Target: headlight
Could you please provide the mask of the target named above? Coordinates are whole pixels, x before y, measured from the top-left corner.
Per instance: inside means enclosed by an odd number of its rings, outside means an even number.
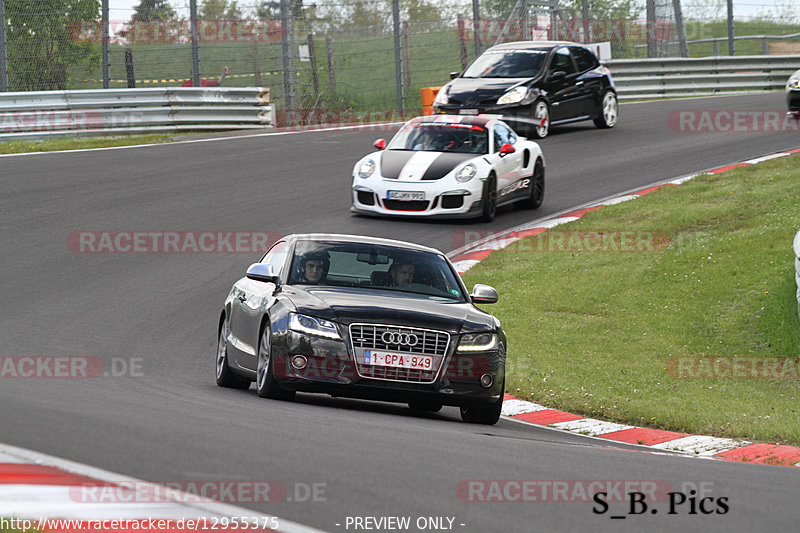
[[[498,105],[519,103],[526,97],[528,92],[528,88],[524,86],[520,86],[513,89],[507,92],[497,100]]]
[[[358,173],[359,177],[363,179],[370,177],[373,173],[375,169],[375,163],[372,159],[368,159],[361,164],[359,168]]]
[[[464,166],[456,172],[456,180],[459,182],[466,182],[472,179],[476,175],[477,171],[476,166],[470,163]]]
[[[498,346],[498,337],[496,333],[486,332],[488,333],[482,333],[466,334],[461,337],[458,348],[458,352],[477,352],[493,350]]]
[[[443,88],[439,90],[434,100],[433,105],[444,105],[448,103],[448,97],[445,89],[443,86]]]
[[[296,313],[290,313],[289,318],[289,330],[332,339],[341,339],[335,324],[329,321]]]
[[[800,75],[792,75],[787,82],[786,88],[789,89],[796,89],[800,88]]]

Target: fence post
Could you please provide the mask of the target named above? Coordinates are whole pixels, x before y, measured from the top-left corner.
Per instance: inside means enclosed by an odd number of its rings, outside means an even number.
[[[768,41],[765,37],[762,41],[762,55],[768,55],[769,53]]]
[[[476,59],[481,53],[481,38],[479,0],[472,0],[473,14],[473,27],[474,35],[475,55]]]
[[[328,33],[325,38],[326,42],[327,63],[328,69],[329,83],[331,92],[335,95],[336,93],[336,86],[333,57],[332,41]]]
[[[392,7],[393,30],[394,42],[395,69],[396,97],[397,109],[403,116],[403,97],[402,74],[401,54],[399,8],[399,0],[392,0]]]
[[[676,23],[676,29],[678,36],[680,53],[681,57],[689,57],[689,53],[685,28],[680,1],[682,0],[673,0],[673,6]]]
[[[102,11],[102,25],[101,48],[102,75],[103,81],[103,89],[110,89],[110,77],[109,68],[110,64],[109,57],[109,0],[102,0],[101,13]]]
[[[590,33],[589,14],[589,5],[588,0],[582,0],[581,3],[582,16],[583,38],[583,43],[592,43],[592,37]]]
[[[653,58],[658,56],[656,38],[656,27],[655,0],[647,0],[646,5],[646,28],[647,50],[647,58]]]
[[[402,26],[402,36],[403,58],[403,70],[404,94],[410,93],[411,81],[410,52],[410,46],[409,25],[408,21],[403,21]]]
[[[190,8],[192,53],[192,83],[193,87],[200,87],[201,85],[200,77],[199,54],[199,37],[197,23],[197,0],[190,0]]]
[[[468,58],[466,44],[466,24],[463,16],[459,13],[457,26],[458,30],[458,35],[460,46],[460,56],[462,68],[462,71],[466,69],[468,61]]]
[[[294,83],[291,38],[292,34],[292,30],[291,23],[292,19],[288,0],[280,0],[280,12],[283,34],[282,45],[285,107],[287,115],[287,126],[293,124],[289,124],[289,118],[294,110]]]
[[[312,73],[312,76],[314,91],[315,98],[319,98],[320,93],[318,77],[317,66],[316,52],[314,44],[313,34],[309,33],[307,37],[308,45],[309,49],[310,65]]]
[[[133,57],[131,48],[125,48],[125,61],[127,81],[127,88],[136,88],[136,82],[134,72],[134,68]]]
[[[253,46],[253,59],[254,65],[255,85],[259,87],[262,85],[262,74],[260,68],[260,63],[259,52],[256,35],[256,32],[253,32],[253,38],[252,42]]]
[[[728,42],[728,48],[730,57],[735,55],[734,27],[733,10],[733,0],[727,0],[727,20]]]
[[[0,27],[0,92],[8,92],[8,73],[7,64],[6,39],[5,0],[0,0],[0,25],[3,27]]]

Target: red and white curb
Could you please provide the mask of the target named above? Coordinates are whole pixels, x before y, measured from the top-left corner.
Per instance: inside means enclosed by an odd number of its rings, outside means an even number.
[[[318,530],[276,517],[175,490],[167,492],[163,486],[52,456],[0,443],[0,516],[1,530],[10,529],[22,530],[32,527],[40,531],[55,532],[101,531],[148,531],[152,533],[195,531],[206,529],[235,530],[246,521],[249,530],[294,533],[322,533]],[[91,490],[94,486],[112,490],[114,496],[107,501],[83,501],[82,490]],[[169,494],[169,501],[150,501],[153,494]]]
[[[584,417],[580,415],[548,408],[535,403],[516,399],[506,394],[501,415],[521,421],[615,441],[646,446],[652,449],[685,452],[701,457],[713,457],[732,461],[800,467],[800,447],[751,442],[724,438],[688,434],[626,425]],[[678,185],[704,173],[717,174],[739,167],[800,153],[800,148],[797,148],[653,184],[644,188],[630,191],[503,231],[462,247],[448,254],[458,272],[462,274],[497,250],[502,249],[523,238],[545,232],[549,229],[581,218],[585,214],[612,205],[635,199],[666,186]]]

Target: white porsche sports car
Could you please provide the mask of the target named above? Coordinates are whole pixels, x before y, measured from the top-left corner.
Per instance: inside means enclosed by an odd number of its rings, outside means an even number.
[[[415,118],[405,123],[388,144],[382,138],[374,142],[379,151],[369,154],[356,163],[353,172],[351,211],[358,214],[462,218],[480,218],[485,221],[493,220],[498,207],[511,203],[521,208],[536,209],[542,204],[544,196],[545,164],[542,152],[537,143],[518,136],[506,123],[491,115],[436,115]]]

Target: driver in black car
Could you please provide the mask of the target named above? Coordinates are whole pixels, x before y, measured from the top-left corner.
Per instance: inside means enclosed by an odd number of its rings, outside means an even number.
[[[304,254],[298,259],[297,276],[297,283],[304,284],[318,284],[324,281],[330,266],[330,255],[325,251],[315,251]]]
[[[388,271],[391,278],[391,285],[394,286],[405,285],[413,283],[414,271],[415,267],[413,263],[399,259],[393,262]]]

